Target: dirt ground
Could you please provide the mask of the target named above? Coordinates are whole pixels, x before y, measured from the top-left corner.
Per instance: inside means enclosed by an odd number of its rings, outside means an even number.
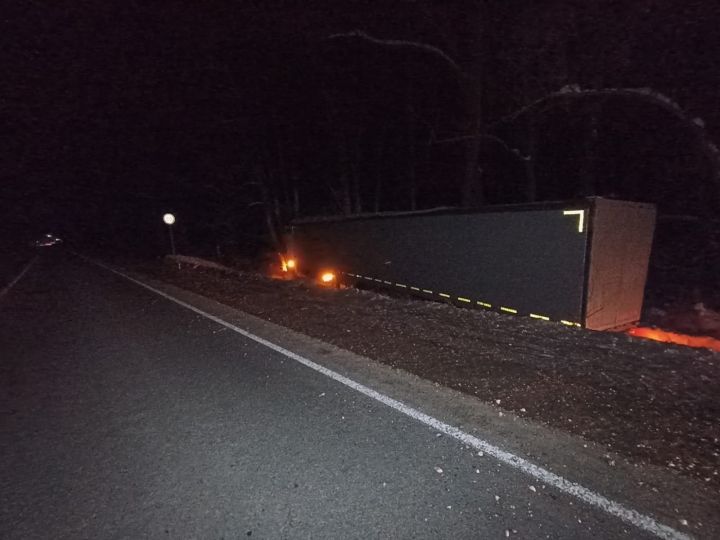
[[[516,414],[568,431],[603,445],[633,462],[655,464],[704,481],[720,493],[720,353],[641,340],[622,334],[594,332],[541,321],[360,290],[353,288],[329,289],[294,281],[273,280],[253,272],[225,272],[166,263],[124,261],[122,266],[207,296],[233,307],[446,386],[471,394]]]

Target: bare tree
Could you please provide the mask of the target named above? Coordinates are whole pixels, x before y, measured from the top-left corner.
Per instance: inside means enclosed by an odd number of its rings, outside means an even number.
[[[669,97],[655,90],[648,88],[618,88],[584,89],[577,85],[568,85],[555,92],[550,93],[531,102],[498,120],[488,127],[492,129],[506,123],[513,122],[524,117],[530,117],[557,106],[566,105],[569,101],[584,100],[596,101],[600,99],[613,98],[645,103],[655,106],[662,113],[676,119],[682,127],[689,135],[695,147],[696,152],[707,161],[710,172],[710,182],[714,200],[720,207],[720,151],[717,146],[710,138],[705,129],[705,125],[702,119],[692,116],[685,112],[681,106]]]
[[[478,164],[483,124],[479,68],[475,67],[472,75],[465,70],[448,54],[440,48],[427,43],[405,40],[378,38],[360,30],[354,30],[350,32],[331,34],[328,39],[333,40],[358,40],[377,47],[391,49],[408,54],[419,54],[439,63],[456,82],[466,111],[466,137],[461,138],[466,147],[466,159],[461,194],[463,206],[484,203],[484,192]],[[415,185],[414,171],[410,179],[411,186]],[[414,140],[414,129],[408,124],[408,129],[412,131]],[[411,201],[415,200],[416,195],[411,195]],[[414,118],[408,117],[408,121],[414,122]]]

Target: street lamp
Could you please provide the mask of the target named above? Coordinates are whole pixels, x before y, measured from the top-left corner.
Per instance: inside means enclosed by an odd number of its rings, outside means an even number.
[[[175,256],[176,254],[172,225],[175,223],[175,216],[171,213],[167,213],[163,215],[163,219],[164,223],[168,225],[168,229],[169,233],[171,249],[172,255]]]

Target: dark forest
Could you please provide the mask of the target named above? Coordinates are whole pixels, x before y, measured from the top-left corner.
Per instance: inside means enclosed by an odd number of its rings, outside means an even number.
[[[711,276],[717,254],[720,195],[720,110],[717,105],[720,76],[720,4],[695,0],[543,1],[250,2],[215,0],[204,2],[6,2],[3,7],[1,100],[2,130],[1,199],[5,237],[30,236],[50,229],[81,245],[157,253],[164,239],[160,216],[167,210],[177,214],[178,241],[186,252],[249,252],[274,243],[291,219],[310,215],[346,214],[570,199],[594,195],[657,203],[660,266],[682,267],[694,285]]]

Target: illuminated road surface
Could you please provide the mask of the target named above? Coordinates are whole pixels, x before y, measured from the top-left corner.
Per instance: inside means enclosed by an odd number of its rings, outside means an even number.
[[[0,343],[2,354],[2,438],[0,536],[5,539],[60,538],[553,538],[648,538],[652,535],[538,481],[348,387],[105,270],[60,253],[42,257],[0,303]]]

